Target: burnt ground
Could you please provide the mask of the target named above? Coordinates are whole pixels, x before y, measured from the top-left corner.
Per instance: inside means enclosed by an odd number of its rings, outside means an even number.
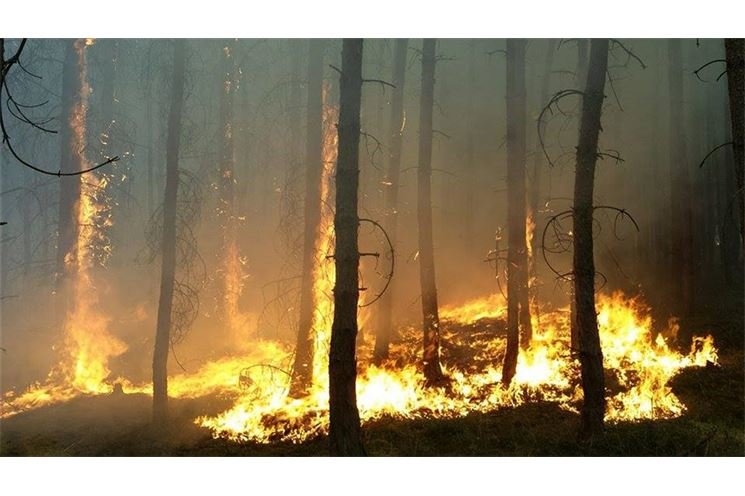
[[[672,381],[672,388],[689,409],[681,418],[609,425],[604,439],[593,444],[579,443],[576,438],[578,416],[550,403],[535,403],[488,413],[476,413],[458,419],[422,419],[418,420],[382,419],[364,426],[365,444],[370,455],[385,456],[689,456],[745,456],[745,379],[741,318],[723,319],[720,314],[717,321],[709,326],[720,349],[721,366],[685,370]],[[228,400],[213,398],[171,401],[172,425],[170,432],[154,431],[149,424],[151,401],[149,395],[118,395],[78,398],[67,403],[42,408],[0,421],[0,454],[8,456],[323,456],[327,454],[326,438],[320,437],[298,445],[283,443],[264,445],[212,439],[208,431],[193,424],[192,420],[196,415],[218,413],[230,405]],[[485,333],[500,325],[482,324]],[[693,319],[688,325],[701,329],[701,323]],[[465,354],[465,350],[449,350],[454,355]]]

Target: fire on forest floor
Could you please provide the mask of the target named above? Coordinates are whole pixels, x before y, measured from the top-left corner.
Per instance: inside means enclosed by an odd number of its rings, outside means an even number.
[[[362,421],[368,424],[382,418],[417,419],[453,418],[540,402],[553,403],[565,411],[575,411],[581,399],[577,363],[571,356],[568,344],[567,309],[548,310],[534,316],[535,337],[530,348],[521,351],[515,380],[509,390],[501,386],[501,362],[504,346],[504,306],[492,298],[443,309],[443,365],[451,380],[448,388],[430,389],[424,387],[418,366],[420,346],[416,329],[405,329],[391,351],[392,360],[380,367],[368,364],[369,346],[361,347],[358,383],[358,402]],[[325,432],[328,425],[328,396],[325,377],[316,378],[308,397],[292,399],[287,396],[289,349],[280,343],[262,341],[247,355],[224,358],[204,365],[195,373],[174,375],[169,381],[169,392],[172,398],[183,399],[216,396],[232,399],[232,406],[220,412],[195,411],[196,423],[211,430],[214,436],[235,440],[265,443],[286,441],[303,442]],[[608,408],[606,417],[610,422],[676,418],[687,408],[670,388],[670,382],[682,369],[717,364],[718,358],[711,336],[694,338],[690,353],[677,351],[672,345],[676,338],[677,324],[671,321],[656,335],[648,308],[638,300],[616,294],[599,297],[597,309],[606,369]],[[40,384],[15,397],[5,396],[3,416],[80,396],[81,392],[62,384]],[[136,385],[118,378],[96,392],[113,390],[112,382],[121,383],[124,393],[150,393],[149,385]],[[316,350],[316,355],[328,353],[322,340]]]
[[[689,408],[682,417],[671,419],[610,424],[604,439],[588,445],[576,441],[577,416],[548,402],[532,403],[485,413],[473,413],[461,418],[404,420],[387,417],[369,423],[364,430],[366,449],[371,456],[578,456],[670,456],[693,455],[742,456],[745,452],[743,389],[744,381],[742,351],[725,351],[721,357],[721,367],[695,368],[684,370],[671,383],[672,389]],[[79,397],[66,403],[48,406],[0,421],[0,456],[52,455],[57,456],[272,456],[276,455],[305,456],[327,455],[328,449],[325,435],[300,443],[235,443],[227,439],[213,438],[209,431],[192,423],[196,411],[217,413],[231,404],[230,399],[210,397],[172,401],[171,429],[166,437],[149,427],[151,398],[143,393]]]

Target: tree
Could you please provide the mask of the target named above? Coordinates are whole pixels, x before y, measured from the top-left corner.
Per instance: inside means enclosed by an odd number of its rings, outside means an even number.
[[[683,74],[681,44],[681,39],[669,39],[668,44],[670,96],[669,102],[670,118],[670,150],[671,220],[672,250],[669,269],[671,273],[672,289],[671,293],[676,308],[680,314],[688,314],[692,310],[693,296],[692,278],[693,274],[692,200],[692,189],[689,171],[689,162],[687,150],[687,138],[685,134],[684,117]]]
[[[243,276],[237,240],[237,217],[235,191],[236,187],[234,141],[234,120],[233,109],[238,82],[235,61],[235,39],[230,39],[222,47],[219,110],[219,117],[221,129],[220,138],[218,176],[218,202],[217,211],[221,232],[221,247],[218,257],[222,272],[219,305],[219,315],[232,331],[234,330],[238,301],[242,290]]]
[[[601,117],[608,61],[609,40],[605,39],[593,39],[591,43],[587,80],[583,96],[580,128],[576,159],[573,216],[573,262],[576,321],[579,335],[581,376],[584,398],[581,410],[581,437],[590,438],[603,433],[605,404],[604,389],[603,360],[595,306],[593,232],[593,210],[594,180],[598,149],[598,140],[601,127]]]
[[[431,174],[434,96],[436,53],[436,39],[425,39],[423,43],[422,56],[422,74],[420,104],[420,125],[418,175],[418,199],[417,203],[421,298],[423,315],[423,367],[425,382],[431,385],[440,383],[445,379],[440,364],[440,342],[438,306],[435,271],[432,220],[431,185]]]
[[[322,143],[322,107],[323,91],[322,87],[324,44],[323,40],[310,40],[308,63],[307,125],[306,144],[306,173],[305,182],[303,254],[300,299],[299,323],[290,394],[296,396],[304,394],[312,379],[313,341],[312,330],[315,305],[313,290],[315,267],[318,262],[316,250],[318,240],[321,217]]]
[[[334,225],[336,237],[335,248],[335,260],[336,278],[334,288],[334,314],[331,337],[329,363],[330,427],[329,435],[331,455],[358,456],[366,454],[362,441],[359,415],[356,398],[356,338],[358,329],[357,316],[359,295],[358,204],[360,119],[363,41],[359,39],[343,39],[342,62],[340,82],[340,113],[338,129],[338,152]]]
[[[528,267],[526,229],[526,135],[525,61],[526,41],[519,39],[507,39],[506,117],[507,121],[507,178],[508,200],[508,254],[507,258],[508,274],[507,345],[503,366],[502,380],[505,387],[509,385],[516,371],[519,342],[527,347],[532,338],[528,292]]]
[[[179,181],[179,159],[185,80],[185,54],[186,48],[184,39],[174,40],[174,56],[170,107],[167,128],[166,171],[166,180],[163,209],[162,258],[161,279],[153,362],[153,423],[162,426],[166,423],[168,414],[168,385],[167,362],[170,345],[170,337],[176,264],[176,232],[178,185]]]
[[[404,117],[403,103],[408,39],[397,39],[394,46],[393,90],[390,119],[390,147],[385,182],[386,186],[385,195],[385,214],[384,227],[395,250],[397,233],[398,215],[398,201]],[[388,357],[390,339],[393,331],[392,326],[392,314],[395,290],[393,279],[381,298],[374,354],[374,359],[378,362]]]
[[[82,61],[78,56],[79,45],[85,41],[72,39],[65,42],[65,62],[63,67],[61,104],[62,105],[60,137],[61,153],[60,170],[65,173],[79,172],[83,169],[82,143],[75,143],[76,110],[82,106],[82,94],[84,83]],[[78,222],[78,215],[81,184],[80,176],[67,176],[60,178],[58,216],[58,233],[56,267],[58,288],[68,278],[66,260],[75,259],[79,227]]]
[[[727,72],[730,118],[735,164],[735,173],[739,211],[741,238],[741,242],[745,243],[745,39],[725,39],[726,68]]]

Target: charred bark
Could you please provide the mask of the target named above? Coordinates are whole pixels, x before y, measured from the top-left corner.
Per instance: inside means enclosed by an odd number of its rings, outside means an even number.
[[[595,305],[593,235],[593,208],[594,180],[598,149],[598,140],[601,127],[601,118],[608,59],[608,39],[594,39],[591,43],[587,82],[584,93],[578,147],[577,147],[573,214],[574,242],[573,261],[576,319],[579,335],[581,374],[584,397],[581,413],[581,437],[590,438],[602,434],[604,427],[604,412],[605,408],[603,362]]]
[[[322,89],[324,45],[322,40],[310,40],[308,68],[307,120],[306,149],[306,166],[304,212],[304,238],[298,333],[293,368],[293,376],[290,392],[291,396],[300,396],[304,394],[311,382],[313,353],[312,333],[313,317],[315,306],[313,291],[315,269],[318,262],[316,250],[321,218],[322,138]]]
[[[340,113],[338,129],[338,157],[336,179],[336,208],[334,222],[336,236],[335,255],[336,279],[334,289],[334,318],[332,328],[329,363],[330,426],[329,435],[331,455],[358,456],[366,454],[362,442],[359,415],[356,398],[356,355],[357,315],[359,294],[358,207],[360,122],[363,41],[359,39],[343,39],[342,64],[340,82]]]
[[[745,39],[725,39],[725,45],[730,118],[735,166],[735,171],[741,238],[741,242],[745,243]]]
[[[529,345],[532,335],[528,297],[528,267],[526,229],[526,136],[525,63],[526,41],[519,39],[507,39],[506,91],[507,149],[508,238],[508,254],[507,258],[508,274],[507,346],[503,366],[502,380],[504,385],[508,387],[515,374],[520,341],[525,346]]]
[[[176,231],[179,172],[179,158],[185,79],[185,39],[174,40],[174,60],[172,78],[171,101],[168,119],[166,161],[166,181],[163,210],[162,257],[161,279],[153,362],[153,423],[162,427],[167,422],[168,410],[168,390],[167,363],[170,341],[175,272],[176,268]]]
[[[385,210],[386,216],[384,222],[385,229],[395,250],[396,244],[398,217],[398,201],[402,144],[404,120],[403,103],[408,39],[397,39],[394,47],[393,90],[390,119],[390,152],[388,158],[388,166],[386,175]],[[388,288],[381,298],[374,354],[375,361],[380,362],[388,357],[390,340],[393,333],[392,324],[393,305],[395,292],[395,280],[391,280]]]
[[[423,369],[425,380],[428,384],[434,385],[442,382],[444,378],[440,363],[440,340],[438,306],[435,271],[432,220],[431,183],[432,139],[436,52],[436,39],[425,39],[423,43],[422,58],[422,75],[420,103],[420,122],[418,180],[418,234],[421,296],[423,316]]]

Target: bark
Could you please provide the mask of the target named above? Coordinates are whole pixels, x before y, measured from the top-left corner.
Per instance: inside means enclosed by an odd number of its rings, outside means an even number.
[[[507,344],[503,367],[502,380],[504,385],[508,387],[515,374],[520,340],[526,347],[532,338],[532,331],[528,299],[528,268],[526,230],[526,136],[525,63],[526,41],[518,39],[507,39],[506,89],[507,147],[508,238],[508,277]]]
[[[423,43],[422,58],[422,75],[420,105],[420,125],[418,175],[418,234],[421,296],[423,316],[423,369],[425,380],[428,384],[439,384],[444,378],[439,360],[440,346],[439,320],[434,257],[432,218],[431,187],[432,137],[436,52],[436,39],[425,39]]]
[[[154,191],[155,183],[155,173],[154,148],[155,146],[153,134],[153,108],[155,104],[152,98],[152,92],[153,78],[152,71],[153,67],[149,50],[146,63],[147,65],[147,74],[145,80],[146,129],[147,141],[147,213],[148,217],[152,216],[155,209],[155,195]],[[152,50],[152,41],[149,49]]]
[[[693,248],[692,225],[692,188],[689,173],[689,165],[685,134],[682,57],[680,39],[669,39],[668,46],[670,93],[670,163],[671,209],[672,250],[670,264],[672,287],[673,306],[680,315],[688,315],[692,309],[692,252]]]
[[[396,247],[398,216],[398,201],[402,144],[404,118],[403,103],[408,39],[397,39],[395,43],[393,77],[392,83],[395,87],[393,90],[390,119],[390,150],[386,175],[385,212],[384,227],[389,236],[395,252]],[[392,321],[393,305],[395,294],[395,278],[390,283],[386,292],[381,298],[380,307],[374,353],[374,358],[378,363],[388,357],[390,340],[393,334]]]
[[[583,91],[587,82],[587,74],[588,54],[589,40],[585,39],[577,39],[577,46],[578,52],[577,67],[575,74],[575,80],[577,84],[577,89]],[[579,335],[579,329],[577,323],[574,288],[572,285],[570,297],[570,348],[575,354],[580,350]]]
[[[331,454],[341,456],[358,456],[366,454],[362,443],[360,422],[356,399],[356,356],[357,314],[359,294],[358,207],[360,120],[362,78],[362,57],[363,43],[361,39],[343,39],[340,85],[340,113],[338,129],[338,157],[336,179],[336,196],[334,224],[336,236],[335,257],[336,277],[334,289],[334,315],[331,338],[329,362],[330,425],[329,436]]]
[[[593,245],[593,207],[594,179],[597,156],[599,134],[601,127],[601,116],[608,59],[608,39],[593,39],[591,46],[587,82],[584,93],[578,147],[577,147],[573,213],[574,241],[573,259],[576,317],[579,334],[581,374],[584,399],[581,411],[581,437],[590,438],[602,434],[605,408],[603,362],[595,305],[594,279],[595,275]]]
[[[725,44],[730,118],[735,164],[735,173],[740,224],[741,242],[745,242],[745,39],[726,39]]]
[[[305,197],[304,202],[304,239],[298,334],[293,369],[293,375],[290,393],[293,397],[302,395],[311,383],[313,354],[312,335],[313,314],[315,306],[313,291],[315,268],[318,262],[316,250],[321,218],[322,139],[322,89],[324,44],[322,40],[310,40],[308,68],[307,120]]]
[[[174,60],[172,78],[171,100],[168,120],[166,158],[166,179],[163,212],[162,255],[161,281],[153,362],[153,423],[162,426],[168,421],[167,362],[170,345],[170,336],[175,273],[176,267],[176,238],[177,204],[179,173],[179,158],[185,79],[185,40],[179,39],[174,42]]]

